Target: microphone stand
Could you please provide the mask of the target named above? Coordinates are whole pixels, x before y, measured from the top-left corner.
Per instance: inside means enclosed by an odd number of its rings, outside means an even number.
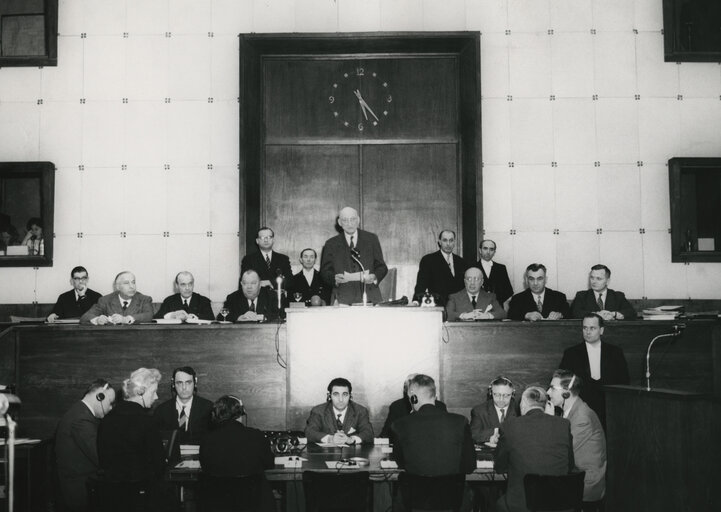
[[[654,343],[659,339],[666,337],[676,337],[680,336],[683,330],[686,327],[685,324],[678,324],[674,326],[674,332],[659,335],[653,338],[649,345],[647,349],[646,360],[646,375],[645,373],[647,384],[646,391],[651,391],[650,382],[651,373],[650,368],[650,355],[651,349]]]
[[[283,275],[279,271],[275,280],[277,288],[276,290],[277,296],[278,318],[281,319],[285,316],[282,307],[282,291]]]
[[[351,256],[354,261],[360,266],[361,270],[362,295],[362,302],[364,307],[367,306],[367,299],[366,288],[365,275],[364,277],[365,270],[364,266],[360,260],[358,251],[354,249],[351,252]]]

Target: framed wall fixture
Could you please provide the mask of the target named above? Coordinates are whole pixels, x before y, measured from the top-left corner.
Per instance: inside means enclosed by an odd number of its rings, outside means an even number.
[[[0,0],[0,67],[57,66],[58,5],[58,0]]]

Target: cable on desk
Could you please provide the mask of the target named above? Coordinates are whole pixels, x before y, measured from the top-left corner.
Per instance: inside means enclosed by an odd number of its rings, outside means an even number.
[[[444,322],[442,325],[442,342],[446,344],[448,344],[450,340],[450,331],[448,330],[447,323]]]
[[[280,348],[279,333],[282,323],[282,319],[278,318],[278,323],[275,335],[276,361],[282,369],[287,369],[287,364],[283,357],[281,356],[280,352]]]

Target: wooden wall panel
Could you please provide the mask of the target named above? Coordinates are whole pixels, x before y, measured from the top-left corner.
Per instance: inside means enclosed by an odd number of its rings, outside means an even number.
[[[447,228],[455,230],[460,238],[459,227],[459,204],[456,199],[458,193],[457,148],[455,144],[412,144],[408,145],[376,145],[363,147],[363,227],[378,234],[383,248],[386,261],[394,265],[417,265],[423,254],[435,249],[434,242],[440,229]]]
[[[320,259],[320,250],[327,239],[335,235],[335,218],[340,208],[346,205],[358,206],[360,195],[359,147],[354,145],[308,145],[304,146],[266,146],[262,223],[274,229],[276,236],[276,249],[289,255],[292,264],[296,264],[301,250],[307,247],[316,248]]]

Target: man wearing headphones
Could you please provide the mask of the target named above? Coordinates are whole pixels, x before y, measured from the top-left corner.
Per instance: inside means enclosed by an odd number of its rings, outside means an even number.
[[[327,388],[327,398],[326,403],[317,405],[312,409],[306,425],[305,432],[308,442],[333,443],[338,445],[373,442],[374,436],[373,428],[369,420],[368,410],[363,406],[352,401],[352,385],[346,378],[338,377],[330,381]]]
[[[97,379],[88,386],[81,400],[73,404],[60,420],[55,433],[55,457],[59,480],[60,496],[66,509],[72,512],[87,511],[88,505],[86,486],[87,478],[98,471],[98,457],[96,444],[98,427],[101,419],[112,410],[115,403],[115,391],[105,379]]]
[[[380,437],[385,438],[389,438],[392,433],[391,427],[394,422],[402,417],[409,415],[413,410],[408,393],[408,389],[412,380],[417,374],[413,373],[408,375],[403,385],[403,393],[402,397],[392,402],[389,407],[388,414],[383,426]],[[436,400],[435,406],[445,411],[447,410],[447,406],[440,400]]]
[[[513,382],[504,376],[498,376],[489,384],[486,403],[475,406],[471,411],[471,420],[470,427],[473,440],[477,443],[483,443],[488,442],[497,443],[501,426],[507,421],[518,416],[518,407],[515,397],[515,392]]]
[[[554,406],[562,408],[564,417],[570,421],[575,463],[576,467],[586,472],[584,481],[583,512],[595,512],[599,510],[600,501],[605,493],[606,453],[606,443],[603,428],[596,414],[579,396],[579,392],[582,385],[581,379],[571,371],[558,369],[554,373],[548,391],[549,398]]]
[[[524,475],[531,473],[549,475],[566,475],[574,468],[574,459],[569,420],[545,414],[548,397],[544,389],[532,385],[524,391],[520,403],[521,416],[512,421],[504,423],[496,452],[494,468],[496,473],[508,473],[508,485],[506,494],[497,501],[497,512],[527,512],[524,485]]]
[[[193,367],[185,366],[174,369],[171,385],[171,399],[162,403],[154,410],[153,415],[160,431],[168,431],[178,429],[177,444],[199,444],[201,436],[210,429],[211,412],[213,405],[211,401],[197,395],[197,375]]]
[[[165,298],[159,310],[156,314],[154,318],[159,319],[176,319],[184,322],[190,320],[196,319],[207,320],[214,320],[214,316],[211,305],[210,299],[193,291],[194,287],[194,277],[190,272],[182,271],[177,274],[175,278],[175,283],[178,293]]]

